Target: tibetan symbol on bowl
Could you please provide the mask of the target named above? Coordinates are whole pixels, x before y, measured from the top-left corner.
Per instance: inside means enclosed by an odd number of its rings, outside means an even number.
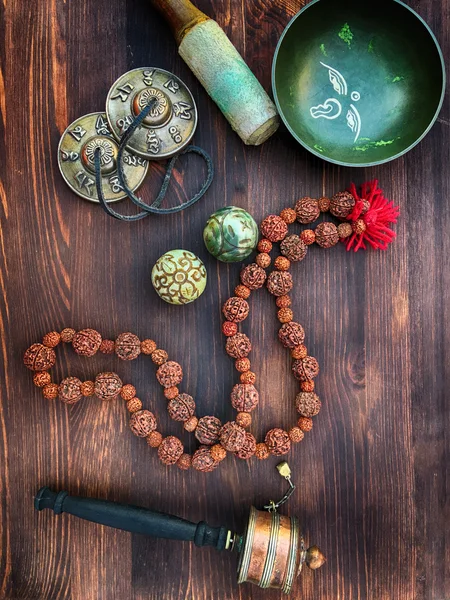
[[[275,98],[281,117],[294,137],[311,152],[331,162],[351,166],[365,166],[387,162],[404,154],[423,138],[436,120],[443,101],[445,86],[445,72],[441,50],[431,30],[415,12],[398,0],[381,0],[376,3],[366,3],[359,0],[315,0],[302,9],[289,23],[279,41],[273,62],[272,81]]]

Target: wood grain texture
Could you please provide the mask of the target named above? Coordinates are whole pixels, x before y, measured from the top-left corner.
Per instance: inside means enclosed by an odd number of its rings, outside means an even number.
[[[184,366],[186,390],[195,396],[200,414],[214,414],[227,421],[233,414],[227,397],[237,377],[222,345],[220,306],[236,285],[240,266],[219,264],[204,250],[201,233],[209,214],[223,205],[236,204],[250,210],[258,221],[306,194],[317,196],[345,188],[352,181],[379,177],[387,194],[402,206],[396,243],[385,253],[346,253],[342,247],[326,252],[314,248],[306,261],[295,267],[294,311],[307,330],[307,345],[323,367],[316,385],[325,405],[311,432],[289,457],[299,489],[285,510],[299,516],[309,542],[319,544],[329,559],[319,573],[303,572],[292,598],[331,600],[449,600],[449,390],[450,250],[449,174],[450,120],[448,99],[432,132],[406,157],[376,169],[351,170],[326,164],[300,148],[283,128],[261,148],[245,148],[179,57],[168,27],[144,0],[85,0],[76,2],[1,0],[0,5],[0,535],[0,598],[10,600],[276,600],[281,594],[236,584],[236,558],[212,550],[110,530],[72,518],[34,512],[33,496],[41,485],[165,510],[186,518],[243,529],[249,504],[259,505],[285,492],[272,460],[246,464],[231,459],[208,476],[160,466],[156,454],[128,431],[123,403],[107,405],[89,398],[72,407],[43,400],[21,362],[24,350],[48,331],[66,326],[98,328],[106,337],[130,330],[142,337],[151,336]],[[127,69],[151,64],[175,72],[188,84],[197,102],[201,120],[194,141],[213,155],[217,177],[206,197],[185,213],[127,224],[115,221],[69,191],[57,170],[56,147],[66,125],[82,114],[102,109],[110,84]],[[219,22],[264,86],[269,90],[271,61],[278,37],[291,16],[302,6],[299,0],[199,0],[197,6]],[[263,398],[252,429],[260,436],[271,426],[293,424],[296,385],[289,373],[289,358],[275,339],[277,324],[272,300],[263,292],[254,296],[246,329],[254,344],[253,360]],[[209,271],[209,285],[200,300],[182,309],[161,304],[151,286],[150,266],[164,252],[178,246],[200,254]],[[116,370],[125,381],[133,382],[146,406],[153,406],[165,432],[180,434],[178,425],[169,421],[152,365],[145,357],[126,365],[108,356],[83,361],[67,349],[59,349],[55,379],[71,374],[90,379],[101,369]],[[449,54],[449,0],[407,0],[432,26],[447,58]],[[177,203],[198,185],[203,174],[191,156],[175,177],[170,200]],[[141,196],[150,201],[162,176],[162,167],[155,164]]]

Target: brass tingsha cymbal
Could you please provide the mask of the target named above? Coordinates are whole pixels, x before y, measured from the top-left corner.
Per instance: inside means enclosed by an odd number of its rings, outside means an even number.
[[[96,148],[100,148],[100,158],[103,189],[106,201],[111,202],[121,200],[127,196],[120,183],[117,172],[117,166],[118,144],[113,137],[106,118],[106,114],[102,112],[94,112],[81,117],[70,124],[63,134],[58,147],[58,164],[62,175],[71,189],[81,197],[94,202],[99,202],[95,182],[95,174],[94,155]],[[144,179],[148,169],[148,161],[125,151],[123,155],[124,171],[128,185],[134,191],[140,186]]]
[[[132,70],[119,77],[108,93],[106,104],[106,114],[113,135],[119,140],[129,127],[135,118],[152,98],[156,100],[150,112],[129,140],[127,147],[130,152],[148,160],[159,160],[168,158],[178,153],[189,144],[197,125],[197,109],[191,93],[184,83],[173,74],[161,69],[147,67]]]

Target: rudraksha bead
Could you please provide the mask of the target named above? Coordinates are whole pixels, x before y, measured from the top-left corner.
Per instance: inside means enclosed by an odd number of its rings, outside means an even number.
[[[211,453],[210,448],[205,446],[201,446],[193,455],[192,460],[192,467],[198,471],[203,472],[211,472],[219,465],[214,459]]]
[[[222,425],[221,421],[217,418],[212,416],[205,416],[199,419],[197,426],[195,430],[195,436],[200,443],[206,445],[212,445],[216,443],[219,439],[219,435]]]
[[[238,332],[238,327],[237,323],[229,321],[225,321],[222,325],[222,331],[225,336],[230,337],[234,335]]]
[[[170,400],[167,407],[169,415],[173,420],[177,421],[184,422],[191,418],[194,414],[196,405],[194,399],[190,395],[186,393],[182,393],[175,398]]]
[[[305,335],[303,327],[298,323],[294,321],[283,324],[278,333],[279,339],[285,348],[293,348],[303,343]]]
[[[281,428],[274,428],[267,432],[265,439],[266,444],[270,453],[276,456],[280,456],[288,453],[290,449],[290,441],[289,434]]]
[[[246,319],[249,313],[249,304],[245,299],[233,296],[224,303],[222,311],[227,321],[238,323]]]
[[[98,331],[88,328],[76,332],[72,340],[72,346],[77,354],[90,357],[95,355],[99,349],[102,341],[102,337]]]
[[[260,253],[270,253],[272,249],[273,246],[271,241],[265,238],[263,238],[258,242],[257,249]]]
[[[330,199],[327,197],[322,197],[318,199],[318,206],[320,211],[323,212],[328,212],[330,208]]]
[[[246,432],[245,440],[239,451],[235,453],[237,457],[243,460],[247,460],[251,458],[255,454],[256,448],[256,440],[254,436],[250,433]]]
[[[288,259],[293,262],[297,262],[303,260],[307,253],[307,246],[301,238],[297,234],[293,234],[288,236],[281,242],[280,247],[280,251],[282,255]]]
[[[315,235],[314,231],[310,229],[307,229],[301,232],[300,236],[301,240],[308,246],[313,244],[315,241]]]
[[[227,451],[232,452],[238,452],[243,446],[245,442],[246,438],[246,433],[245,429],[240,426],[234,421],[230,421],[223,426],[220,431],[220,443]]]
[[[301,416],[306,417],[313,417],[317,415],[320,411],[321,407],[321,403],[319,397],[315,393],[301,392],[296,396],[295,405],[297,410]]]
[[[183,375],[182,368],[180,364],[174,361],[168,361],[161,365],[158,369],[156,373],[156,377],[159,383],[164,387],[169,387],[178,385],[182,381]]]
[[[256,446],[255,453],[255,457],[259,460],[264,460],[269,458],[270,454],[269,450],[266,444],[264,443],[258,443]]]
[[[240,375],[240,379],[241,383],[246,384],[254,384],[256,381],[256,375],[254,372],[250,371],[246,371]]]
[[[340,223],[337,228],[337,231],[340,239],[344,239],[352,235],[353,231],[351,223],[345,222],[344,223]]]
[[[133,333],[126,332],[121,334],[116,338],[115,345],[115,351],[118,357],[122,359],[127,361],[136,359],[139,355],[141,351],[141,344],[139,338]]]
[[[151,432],[156,430],[157,424],[156,418],[153,413],[147,410],[141,410],[131,414],[129,425],[132,431],[136,436],[141,437],[147,437]]]
[[[285,295],[289,293],[293,286],[293,282],[291,274],[287,272],[279,271],[272,271],[269,276],[267,280],[267,287],[270,293],[275,296],[281,296]]]
[[[58,389],[58,396],[61,401],[67,404],[74,404],[80,400],[83,396],[81,390],[82,384],[81,380],[75,377],[67,377],[60,382]]]
[[[261,234],[271,242],[278,242],[284,239],[287,233],[288,229],[287,225],[284,220],[280,217],[276,215],[268,215],[262,222],[260,227]]]
[[[361,213],[363,215],[368,211],[371,205],[369,201],[365,199],[362,199],[363,207]]]
[[[121,396],[123,400],[128,401],[135,397],[136,395],[136,387],[131,384],[124,384],[120,391],[120,396]]]
[[[151,431],[147,437],[146,436],[147,443],[150,447],[155,448],[159,447],[163,439],[163,437],[161,433],[157,431]]]
[[[44,398],[48,400],[55,399],[58,397],[58,388],[59,388],[58,384],[54,383],[50,383],[45,385],[42,389]]]
[[[298,427],[294,427],[290,429],[289,433],[289,437],[292,443],[297,443],[303,440],[304,436],[304,432]]]
[[[293,359],[302,359],[306,357],[307,355],[307,349],[305,345],[304,344],[300,344],[300,345],[294,347],[291,351],[291,355]]]
[[[348,192],[339,192],[333,196],[330,200],[330,205],[329,209],[332,215],[339,218],[344,219],[351,213],[355,205],[355,198]]]
[[[151,354],[157,349],[157,345],[153,340],[149,339],[146,339],[141,341],[141,352],[146,355],[150,355]]]
[[[179,395],[179,390],[177,386],[172,386],[167,388],[166,389],[165,387],[163,392],[166,399],[171,400],[175,398]]]
[[[195,416],[193,416],[184,422],[183,426],[185,430],[189,432],[193,432],[196,428],[198,424],[198,418]]]
[[[192,462],[192,458],[190,454],[186,453],[183,453],[177,461],[176,464],[181,470],[188,470],[191,466]]]
[[[51,376],[49,372],[45,371],[39,371],[34,374],[33,378],[33,382],[37,387],[41,388],[50,383],[51,381]]]
[[[100,345],[99,350],[101,353],[109,355],[109,354],[113,354],[115,350],[115,343],[113,340],[107,339],[103,339]]]
[[[278,256],[275,261],[274,265],[275,269],[282,271],[286,271],[289,270],[291,264],[288,258],[287,258],[283,256]]]
[[[93,381],[88,380],[83,382],[82,381],[81,389],[82,395],[85,397],[89,397],[94,395],[95,391],[95,385]]]
[[[305,392],[310,392],[314,391],[315,387],[315,384],[313,380],[309,380],[305,381],[302,381],[300,385],[301,390]]]
[[[226,351],[228,355],[235,359],[239,358],[243,358],[247,356],[251,351],[252,347],[251,343],[249,339],[245,334],[241,333],[237,333],[227,339],[226,346]]]
[[[60,343],[61,339],[60,333],[56,332],[57,331],[53,331],[48,333],[43,337],[43,345],[44,345],[50,348],[54,348],[55,347]]]
[[[271,263],[271,258],[269,254],[267,253],[260,253],[255,257],[255,261],[258,266],[265,269],[269,267]]]
[[[131,413],[135,413],[142,410],[143,406],[142,402],[139,398],[135,397],[134,397],[127,402],[127,410]]]
[[[227,454],[226,450],[219,444],[214,444],[210,449],[211,455],[214,460],[218,463],[222,461],[226,458]]]
[[[291,322],[293,319],[293,311],[289,308],[281,308],[277,313],[277,317],[280,322],[284,324],[287,323]]]
[[[311,223],[316,220],[320,216],[320,212],[317,200],[310,197],[304,197],[296,201],[295,208],[297,219],[301,224],[307,224]]]
[[[123,385],[121,380],[118,375],[112,372],[105,372],[97,374],[95,381],[95,394],[99,399],[106,400],[112,400],[116,398],[119,394]]]
[[[302,430],[302,431],[307,432],[311,431],[313,426],[313,419],[310,417],[306,417],[300,416],[297,422],[298,427]]]
[[[266,279],[266,274],[265,270],[260,267],[255,263],[250,263],[241,270],[240,276],[242,284],[251,290],[255,290],[260,288],[263,286]]]
[[[151,358],[153,362],[157,365],[161,365],[165,363],[167,361],[168,357],[168,356],[167,352],[161,349],[158,349],[151,353]]]
[[[300,381],[305,381],[313,379],[318,375],[319,371],[319,365],[316,359],[310,356],[306,356],[305,358],[294,361],[292,365],[292,370],[296,379]]]
[[[26,350],[23,360],[26,367],[31,370],[36,371],[45,371],[53,367],[56,361],[56,356],[53,349],[36,342]]]
[[[60,335],[61,337],[61,341],[65,343],[71,343],[76,332],[75,329],[71,328],[65,328],[61,331]]]
[[[255,409],[259,402],[259,394],[256,388],[251,384],[242,384],[236,384],[233,388],[230,397],[233,408],[239,412],[250,412]]]
[[[287,308],[291,306],[291,300],[289,296],[288,295],[284,295],[276,298],[276,306],[279,308]]]
[[[238,372],[243,373],[250,370],[251,364],[250,360],[247,358],[240,358],[235,361],[235,367]]]
[[[176,463],[184,453],[183,443],[175,436],[169,436],[164,438],[158,448],[158,455],[161,461],[162,462],[167,465],[171,465]]]
[[[236,416],[236,423],[240,426],[246,429],[250,426],[252,422],[252,418],[250,413],[248,412],[239,412]]]
[[[336,225],[330,222],[322,222],[316,227],[315,232],[315,240],[317,244],[323,248],[329,248],[337,244],[339,240],[339,236]]]
[[[240,284],[238,285],[237,285],[234,291],[235,296],[245,299],[247,299],[250,297],[251,291],[247,286]]]
[[[352,224],[352,229],[355,234],[360,235],[366,230],[366,225],[363,219],[358,219]]]
[[[280,216],[288,225],[294,223],[296,220],[296,212],[294,209],[290,208],[286,208],[281,211]]]

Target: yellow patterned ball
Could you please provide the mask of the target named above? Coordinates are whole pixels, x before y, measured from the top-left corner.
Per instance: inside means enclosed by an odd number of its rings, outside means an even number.
[[[206,286],[207,280],[207,274],[206,269],[202,261],[195,255],[191,252],[181,249],[177,249],[168,252],[161,256],[153,267],[151,276],[153,285],[158,295],[166,302],[171,304],[182,305],[192,302],[198,298],[203,292]]]

